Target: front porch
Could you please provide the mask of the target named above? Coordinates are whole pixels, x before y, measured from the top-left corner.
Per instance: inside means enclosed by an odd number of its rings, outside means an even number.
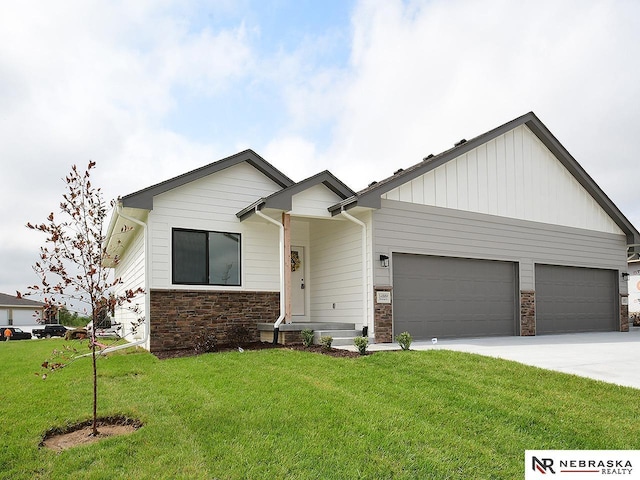
[[[302,322],[296,323],[281,324],[278,329],[277,343],[283,344],[302,343],[301,331],[306,330],[312,330],[314,333],[314,343],[319,344],[321,336],[331,336],[333,339],[332,346],[338,346],[353,345],[353,338],[364,335],[362,329],[356,328],[356,323],[334,322]],[[274,327],[273,323],[258,323],[257,326],[260,336],[260,340],[264,342],[272,342],[274,339]]]

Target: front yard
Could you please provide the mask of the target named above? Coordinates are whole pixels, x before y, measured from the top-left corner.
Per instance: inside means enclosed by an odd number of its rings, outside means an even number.
[[[639,391],[480,356],[444,351],[414,352],[380,352],[361,358],[337,358],[283,349],[220,353],[161,361],[146,352],[116,354],[99,362],[100,416],[121,414],[141,420],[144,426],[135,433],[58,453],[37,447],[43,435],[50,428],[88,419],[91,411],[90,359],[80,359],[43,381],[35,374],[53,349],[65,344],[61,339],[0,344],[0,478],[22,479],[117,478],[273,479],[278,478],[360,478],[511,479],[524,477],[524,449],[640,449],[640,418]]]

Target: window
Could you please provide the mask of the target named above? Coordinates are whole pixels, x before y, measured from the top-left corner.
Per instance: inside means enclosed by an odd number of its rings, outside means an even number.
[[[173,239],[173,284],[213,285],[240,286],[240,243],[241,235],[236,233],[213,232],[179,229],[173,229],[172,235]]]

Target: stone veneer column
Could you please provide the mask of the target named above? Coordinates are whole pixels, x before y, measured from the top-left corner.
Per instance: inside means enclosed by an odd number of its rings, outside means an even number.
[[[629,332],[629,313],[628,298],[628,294],[620,294],[620,332]]]
[[[377,292],[392,292],[392,286],[376,287],[374,289],[374,323],[375,339],[376,343],[388,343],[393,342],[393,326],[392,303],[377,303]]]
[[[520,336],[535,336],[536,332],[535,302],[535,291],[520,291]]]

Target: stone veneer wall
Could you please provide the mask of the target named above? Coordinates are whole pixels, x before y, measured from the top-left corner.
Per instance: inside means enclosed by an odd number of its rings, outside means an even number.
[[[194,348],[196,335],[203,331],[207,331],[216,338],[216,344],[220,345],[229,343],[228,330],[233,326],[244,326],[249,333],[248,341],[259,341],[260,337],[256,323],[274,321],[279,315],[279,292],[250,292],[171,290],[150,290],[150,333],[151,341],[150,348],[151,352]]]
[[[629,308],[628,301],[626,305],[621,304],[624,302],[620,301],[620,332],[629,332]],[[628,298],[628,295],[622,294],[620,296],[621,298]]]
[[[376,302],[376,292],[381,291],[392,292],[392,287],[374,287],[374,327],[375,343],[388,343],[393,342],[393,318],[392,309],[393,297],[390,304],[381,304]]]
[[[535,301],[535,291],[520,291],[520,336],[534,336],[536,333]]]

